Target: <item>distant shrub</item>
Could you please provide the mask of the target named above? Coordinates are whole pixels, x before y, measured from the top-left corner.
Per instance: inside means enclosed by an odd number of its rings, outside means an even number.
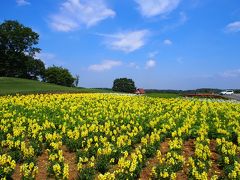
[[[69,86],[74,86],[73,84],[75,80],[75,79],[70,73],[67,69],[61,67],[53,66],[54,67],[50,67],[46,69],[45,74],[45,81],[49,83],[53,83],[58,85]]]
[[[122,78],[118,78],[120,79],[116,79],[114,80],[112,90],[115,91],[119,92],[134,93],[136,89],[134,81],[132,79]]]

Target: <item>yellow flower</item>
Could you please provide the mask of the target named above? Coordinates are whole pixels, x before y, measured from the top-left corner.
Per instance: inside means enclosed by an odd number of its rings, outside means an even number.
[[[176,173],[172,172],[174,173],[171,173],[170,178],[171,180],[175,180],[177,177]]]
[[[224,160],[225,164],[229,164],[229,158],[228,157],[224,157]]]
[[[151,171],[151,176],[155,176],[154,177],[157,175],[156,171],[156,167],[153,167]]]
[[[68,179],[69,175],[69,168],[68,164],[64,164],[63,173],[63,179]]]
[[[61,166],[57,163],[53,165],[53,170],[54,172],[57,176],[60,175],[61,171]]]

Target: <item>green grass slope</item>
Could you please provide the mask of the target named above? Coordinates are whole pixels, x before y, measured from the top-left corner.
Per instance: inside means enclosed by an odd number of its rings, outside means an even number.
[[[47,83],[31,80],[17,78],[5,77],[0,77],[0,95],[11,95],[19,93],[20,94],[42,93],[95,93],[99,92],[100,93],[111,92],[111,91],[95,89],[91,89],[75,87],[68,87]]]
[[[165,98],[174,98],[181,97],[181,95],[180,94],[172,93],[165,93],[159,92],[161,93],[146,93],[146,96],[152,97]]]

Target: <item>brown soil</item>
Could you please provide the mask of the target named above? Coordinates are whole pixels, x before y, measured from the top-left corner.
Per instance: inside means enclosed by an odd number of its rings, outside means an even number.
[[[77,179],[78,173],[77,169],[76,154],[74,153],[70,153],[65,145],[62,147],[65,164],[66,162],[69,166],[69,180],[72,180]],[[50,178],[49,179],[47,170],[48,156],[46,149],[37,159],[38,173],[36,176],[36,180],[46,180],[46,179],[50,180],[53,178]],[[21,164],[17,164],[15,168],[14,174],[12,175],[12,179],[15,180],[21,180],[20,165]]]
[[[65,162],[66,163],[69,165],[69,180],[72,180],[77,179],[78,174],[77,165],[76,154],[73,152],[69,152],[66,146],[64,146],[62,147],[63,153],[63,154]]]
[[[183,145],[183,150],[182,154],[185,160],[184,164],[183,165],[183,170],[177,172],[177,179],[180,180],[185,180],[189,178],[187,176],[188,172],[188,158],[194,155],[195,146],[194,143],[195,139],[191,139],[189,140],[184,142]],[[69,179],[72,180],[77,179],[78,175],[77,165],[76,154],[68,151],[67,147],[63,146],[62,148],[65,161],[69,166]],[[223,172],[218,165],[218,161],[219,155],[216,151],[216,141],[211,139],[210,144],[211,156],[212,166],[209,171],[209,178],[213,176],[214,175],[222,176]],[[46,179],[50,180],[51,178],[48,177],[47,168],[48,159],[48,155],[46,151],[44,151],[42,155],[40,155],[37,159],[38,173],[36,177],[37,180],[46,180]],[[151,171],[153,166],[157,165],[158,161],[157,157],[156,156],[154,157],[149,159],[146,163],[146,167],[144,167],[140,175],[139,179],[144,180],[150,179]],[[166,139],[165,141],[161,143],[159,148],[163,156],[169,151],[169,147],[168,143],[170,139]],[[14,174],[12,175],[12,179],[17,180],[21,180],[20,165],[19,163],[15,168]],[[117,167],[117,165],[113,165],[110,170],[115,170]]]
[[[142,180],[146,180],[150,179],[151,173],[152,168],[158,164],[158,160],[156,156],[155,156],[151,158],[146,162],[146,167],[144,168],[143,169],[140,175],[140,178],[138,179]],[[160,150],[162,154],[163,155],[164,155],[168,152],[169,148],[168,141],[171,139],[166,139],[165,141],[160,144]]]
[[[46,150],[37,158],[38,174],[36,176],[36,180],[40,180],[47,179],[48,174],[47,171],[48,155],[47,151]]]
[[[163,156],[164,155],[169,151],[169,144],[168,143],[170,140],[168,137],[165,141],[160,144],[160,150]]]
[[[36,180],[43,180],[47,179],[47,168],[48,156],[46,151],[44,151],[44,153],[37,158],[38,174],[36,176]],[[21,180],[21,176],[20,169],[21,164],[17,164],[15,168],[15,170],[12,176],[12,179],[15,180]]]
[[[187,176],[188,172],[188,161],[189,157],[193,156],[194,154],[195,147],[194,142],[196,140],[192,139],[188,139],[190,140],[184,142],[183,145],[183,150],[182,154],[184,158],[184,160],[183,169],[181,171],[177,172],[177,179],[180,180],[185,180],[189,178]]]
[[[150,158],[146,163],[146,167],[142,169],[144,170],[141,171],[140,178],[138,179],[142,180],[146,180],[149,179],[151,175],[151,171],[154,166],[157,165],[158,161],[157,157],[152,157],[154,158]]]
[[[188,172],[188,165],[187,167],[188,162],[188,158],[194,155],[194,151],[195,147],[194,143],[194,139],[191,139],[185,142],[184,141],[183,148],[183,153],[182,153],[184,157],[185,161],[183,166],[183,170],[177,173],[177,179],[180,180],[185,180],[189,178],[187,176]],[[211,156],[212,166],[209,171],[209,180],[213,175],[217,175],[219,176],[223,175],[223,173],[219,166],[218,167],[218,162],[219,154],[217,154],[216,149],[216,142],[215,140],[211,140],[210,142],[210,146]]]
[[[21,180],[20,166],[22,165],[18,164],[17,164],[15,168],[14,172],[12,176],[12,179],[17,180]]]
[[[211,140],[210,142],[210,146],[211,156],[212,166],[209,171],[209,177],[212,177],[214,175],[222,176],[223,175],[223,171],[220,168],[217,161],[218,161],[218,160],[220,156],[221,155],[217,154],[216,149],[217,143],[216,145],[216,140]]]

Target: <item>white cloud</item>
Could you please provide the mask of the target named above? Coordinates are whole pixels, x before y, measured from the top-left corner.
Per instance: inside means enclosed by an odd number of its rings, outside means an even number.
[[[106,45],[112,49],[117,50],[123,51],[127,53],[132,52],[144,46],[146,42],[146,38],[149,33],[149,31],[147,30],[139,30],[135,31],[132,31],[116,33],[116,34],[109,35],[99,34],[102,36],[106,37]]]
[[[115,16],[115,12],[111,9],[108,8],[104,0],[90,0],[92,1],[86,0],[65,0],[65,2],[61,4],[60,9],[59,7],[59,12],[50,16],[50,26],[54,29],[58,31],[61,31],[66,32],[75,30],[82,26],[90,27],[95,25],[107,18],[112,18]]]
[[[162,42],[166,45],[172,45],[172,41],[168,39],[166,39]]]
[[[181,12],[179,13],[180,17],[178,24],[181,25],[185,23],[188,19],[188,18],[185,12]]]
[[[51,60],[57,57],[56,56],[56,55],[52,53],[37,53],[35,57],[38,59],[47,60]]]
[[[237,22],[233,22],[227,25],[225,29],[227,33],[228,32],[240,32],[240,21],[235,21]]]
[[[156,51],[152,51],[154,52],[151,52],[148,54],[149,58],[153,58],[160,52]]]
[[[41,60],[45,63],[46,67],[48,67],[54,65],[61,66],[65,64],[63,61],[59,60],[57,56],[55,54],[46,52],[40,52],[42,53],[37,53],[35,56],[36,59],[40,59]]]
[[[122,62],[120,61],[108,60],[103,61],[101,64],[96,64],[90,65],[88,69],[92,71],[95,71],[100,72],[112,69],[114,67],[121,66],[122,64]]]
[[[30,5],[30,4],[31,3],[26,0],[16,0],[17,5],[19,6],[23,6]]]
[[[185,12],[181,12],[179,13],[179,17],[178,21],[172,24],[169,24],[165,26],[162,28],[162,32],[164,32],[175,29],[183,25],[187,22],[188,18],[187,14]]]
[[[167,14],[171,12],[172,11],[177,8],[181,0],[135,0],[138,4],[139,5],[139,9],[142,15],[146,17],[151,17],[159,15]]]
[[[229,70],[222,73],[221,76],[225,78],[229,78],[240,77],[240,69],[237,69],[233,70]]]
[[[131,61],[128,65],[128,67],[136,69],[139,69],[140,68],[136,63],[132,62]]]
[[[145,67],[147,69],[152,68],[156,66],[156,61],[152,59],[151,59],[147,61]]]

